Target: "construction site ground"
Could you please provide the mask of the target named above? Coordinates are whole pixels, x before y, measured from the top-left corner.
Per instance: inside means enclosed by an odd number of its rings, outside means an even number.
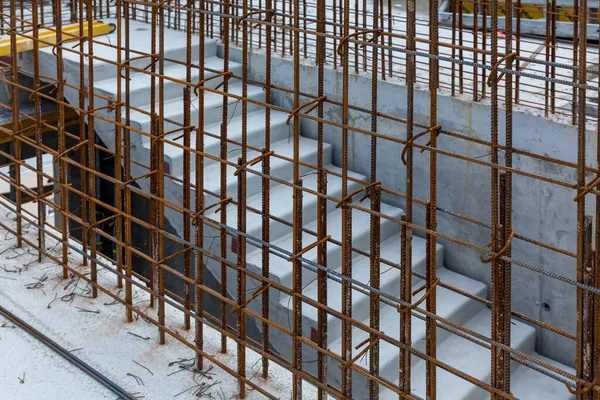
[[[91,289],[84,281],[74,277],[62,280],[62,268],[50,260],[38,261],[37,253],[27,246],[16,248],[16,239],[4,230],[0,230],[0,303],[11,312],[75,355],[139,399],[172,399],[209,398],[227,400],[236,398],[238,386],[234,377],[217,367],[206,364],[202,373],[195,371],[195,352],[174,339],[167,340],[167,344],[157,349],[158,336],[156,327],[140,318],[127,324],[124,308],[107,295],[100,293],[96,299],[91,298]],[[115,395],[37,340],[4,318],[0,318],[0,399],[114,399]],[[250,350],[248,354],[249,377],[280,398],[290,398],[291,374],[286,370],[272,363],[267,381],[262,379],[260,358]],[[230,341],[227,354],[219,354],[221,337],[212,329],[204,327],[204,350],[232,369],[236,368],[236,346]],[[191,343],[194,339],[193,330],[185,331],[181,314],[167,305],[166,314],[167,325]],[[125,290],[117,288],[114,273],[100,268],[97,281],[121,298]],[[134,288],[134,303],[138,306],[149,305],[149,297],[145,291]],[[14,213],[0,206],[0,219],[14,223]],[[37,232],[34,227],[25,225],[26,239],[35,240]],[[314,398],[316,391],[312,386],[304,384],[306,398]],[[58,253],[61,249],[54,240],[48,240],[48,248]],[[73,265],[81,264],[81,258],[74,251],[70,255]],[[146,314],[155,317],[156,309],[147,307]],[[264,397],[251,391],[247,398],[251,399]],[[85,274],[89,267],[81,266],[79,270]]]

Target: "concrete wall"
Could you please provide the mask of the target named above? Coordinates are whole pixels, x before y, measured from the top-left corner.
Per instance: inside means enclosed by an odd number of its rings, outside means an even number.
[[[514,228],[519,234],[576,252],[576,204],[573,200],[576,190],[513,174]],[[576,291],[573,286],[514,265],[512,279],[513,309],[572,333],[576,331]],[[490,168],[441,155],[438,159],[437,190],[439,207],[490,223]],[[526,111],[514,110],[513,115],[513,147],[576,163],[577,151],[577,134],[575,126],[554,122]],[[443,129],[479,139],[490,140],[490,108],[487,102],[472,102],[440,93],[438,100],[438,122]],[[513,246],[513,258],[572,279],[576,278],[576,259],[515,239]],[[378,177],[385,187],[405,192],[406,170],[400,159],[402,146],[388,141],[378,140]],[[478,253],[444,240],[446,267],[490,285],[490,266],[480,262]],[[437,228],[439,232],[479,246],[486,246],[490,239],[490,230],[439,212]],[[406,88],[403,81],[379,81],[379,111],[400,117],[406,117]],[[539,330],[537,351],[572,366],[575,352],[575,342],[553,333]],[[514,168],[571,183],[576,183],[576,170],[514,154]],[[363,174],[370,174],[370,137],[357,133],[349,133],[349,168]],[[438,146],[446,151],[489,161],[489,148],[442,135],[438,138]],[[427,200],[429,196],[429,154],[414,153],[414,193],[417,198]],[[367,76],[350,76],[349,104],[370,108],[371,79]],[[293,67],[291,60],[274,57],[272,61],[272,84],[292,87]],[[429,124],[429,91],[419,86],[415,92],[415,122]],[[325,93],[329,99],[341,101],[342,73],[329,68],[325,74]],[[301,65],[301,91],[317,94],[317,68],[312,65]],[[341,129],[325,126],[325,140],[334,145],[335,164],[341,165]],[[250,54],[250,77],[264,82],[265,58],[259,51]],[[389,137],[405,138],[405,124],[380,120],[379,132]],[[352,126],[370,130],[370,117],[364,113],[351,111],[349,121]],[[596,136],[590,129],[587,136],[587,158],[589,165],[595,165]],[[273,103],[293,110],[291,95],[274,90]],[[325,119],[341,123],[341,107],[325,106]],[[316,122],[303,119],[302,134],[316,139]],[[499,142],[504,144],[505,112],[499,111]],[[424,226],[424,208],[415,204],[416,223]],[[384,201],[403,207],[404,201],[387,196]],[[241,52],[232,48],[231,59],[241,63]],[[592,214],[594,203],[593,196],[588,196],[588,214]],[[427,137],[418,142],[424,145]],[[501,151],[500,162],[505,157]],[[415,134],[422,130],[415,128]]]

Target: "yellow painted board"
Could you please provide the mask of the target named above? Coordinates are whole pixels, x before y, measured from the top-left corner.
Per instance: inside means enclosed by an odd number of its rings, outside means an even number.
[[[521,19],[529,19],[534,20],[543,18],[545,14],[543,5],[531,4],[522,4],[520,8],[521,9],[517,8],[515,4],[513,4],[513,13],[520,12]],[[506,17],[506,2],[502,1],[497,1],[497,13],[499,17]],[[490,16],[491,14],[491,5],[487,4],[487,15]]]
[[[475,2],[473,1],[464,0],[462,1],[456,1],[455,4],[456,12],[458,12],[460,7],[461,9],[462,7],[462,13],[465,14],[473,14],[474,12],[475,6]]]
[[[557,6],[556,14],[557,13],[558,14],[557,19],[558,21],[563,22],[573,22],[575,21],[576,13],[574,7]]]
[[[520,14],[521,18],[526,19],[532,19],[534,20],[543,18],[545,14],[543,5],[529,4],[521,4]]]
[[[33,35],[30,31],[26,36],[18,35],[16,42],[16,49],[17,53],[28,51],[33,49],[34,40]],[[38,36],[39,48],[46,47],[56,44],[56,32],[51,30],[40,30]],[[62,37],[65,42],[79,39],[80,23],[68,25],[62,27]],[[93,36],[107,34],[113,32],[116,28],[114,24],[108,24],[101,21],[92,21],[92,28]],[[11,54],[11,38],[0,39],[0,56],[7,56]],[[89,28],[89,23],[84,23],[83,28],[84,36],[87,36]]]

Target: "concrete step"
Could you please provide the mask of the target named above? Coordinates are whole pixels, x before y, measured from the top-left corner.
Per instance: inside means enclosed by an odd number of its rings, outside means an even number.
[[[278,179],[290,181],[293,175],[292,162],[276,157],[271,157],[271,176]],[[204,184],[205,190],[218,194],[220,193],[220,172],[221,164],[216,163],[204,169]],[[305,162],[316,165],[318,154],[318,142],[308,138],[300,137],[300,159]],[[247,191],[246,196],[250,197],[259,193],[262,187],[262,177],[251,172],[247,174]],[[236,168],[232,166],[227,166],[227,191],[229,197],[237,198],[237,189],[238,177],[234,176]],[[286,139],[272,144],[271,148],[279,155],[286,157],[293,158],[293,145]],[[323,157],[326,163],[330,162],[332,148],[330,144],[325,144]],[[262,171],[262,163],[258,163],[253,166],[248,167],[246,171]],[[205,199],[207,206],[218,199],[216,197],[206,194]],[[250,159],[259,155],[259,152],[252,151],[248,151],[248,158]],[[301,174],[314,171],[308,167],[300,167]],[[178,178],[182,180],[186,179],[189,180],[194,178],[192,173],[190,177],[186,177],[181,174]],[[238,155],[236,154],[228,160],[232,162],[237,162]]]
[[[465,324],[474,316],[486,309],[485,305],[443,287],[437,287],[437,315],[458,324]],[[397,346],[384,341],[380,341],[380,376],[392,382],[398,382],[399,351]],[[437,274],[441,281],[480,296],[485,296],[487,292],[487,286],[480,282],[473,280],[442,267],[438,269]],[[380,330],[399,341],[400,321],[400,315],[397,309],[390,305],[382,304],[380,318],[381,322]],[[412,346],[418,350],[425,351],[425,321],[413,316],[411,329],[412,335]],[[353,390],[355,398],[368,398],[368,380],[360,374],[355,372],[353,376]],[[331,362],[327,372],[331,384],[341,387],[341,375],[338,362]],[[382,268],[384,272],[381,277],[382,285],[387,281],[393,281],[399,288],[400,271],[395,269],[387,272]],[[341,351],[341,334],[336,335],[330,330],[328,336],[334,340],[328,347],[339,355]],[[368,301],[362,305],[365,310],[353,306],[353,319],[359,315],[364,316],[363,323],[369,326],[368,313]],[[358,328],[353,328],[353,348],[368,337],[368,333]],[[438,328],[437,333],[438,349],[446,345],[445,341],[450,339],[451,334],[445,330]],[[413,277],[413,290],[421,286],[425,282],[419,278]],[[368,355],[359,360],[358,364],[368,370]],[[423,291],[413,297],[413,302],[421,298]],[[413,357],[413,364],[416,369],[419,358]],[[419,244],[413,243],[414,248],[423,247],[424,243]],[[353,350],[354,355],[361,350]],[[338,325],[342,324],[338,318]]]
[[[400,297],[400,270],[396,267],[392,267],[386,264],[381,264],[380,287],[382,291],[396,297]],[[352,299],[353,318],[362,321],[369,318],[369,304],[370,298],[369,294],[359,290],[352,290]],[[381,243],[381,258],[390,261],[396,265],[400,265],[400,234],[391,237]],[[413,242],[412,267],[414,271],[425,273],[426,265],[426,240],[415,236]],[[370,258],[362,255],[358,255],[353,258],[353,279],[368,284],[370,280]],[[327,293],[328,300],[327,305],[337,311],[342,312],[342,283],[332,280],[328,280]],[[304,321],[304,326],[316,326],[318,312],[317,308],[307,305],[303,311]],[[341,335],[341,319],[328,314],[328,331],[330,336],[336,338]],[[313,282],[305,289],[304,294],[311,298],[318,298],[318,282]],[[437,244],[438,265],[443,265],[443,247]],[[415,277],[415,280],[421,280]]]
[[[554,379],[525,366],[521,366],[511,374],[511,391],[518,399],[537,400],[572,400],[576,398],[568,392],[564,384]],[[533,353],[532,356],[539,360],[570,373],[576,375],[575,369],[567,366],[543,356],[537,353]]]
[[[142,107],[147,106],[150,100],[151,94],[152,77],[149,71],[145,73],[139,72],[131,71],[130,76],[130,105],[137,107]],[[117,75],[113,73],[109,79],[100,80],[95,77],[94,89],[98,94],[117,99]],[[165,101],[169,101],[178,98],[182,97],[185,86],[179,83],[169,79],[164,79],[163,93]],[[186,77],[187,69],[184,64],[176,64],[172,63],[165,66],[164,75],[180,81],[187,81]],[[210,57],[205,60],[204,66],[205,68],[205,79],[223,71],[223,60],[216,57]],[[240,76],[242,72],[242,65],[231,61],[228,69],[236,75]],[[192,67],[190,71],[191,75],[190,82],[199,82],[199,67]],[[205,87],[214,88],[222,82],[222,79],[217,78],[206,82]],[[125,102],[125,79],[121,77],[122,99]],[[198,66],[200,62],[197,60],[192,62],[193,65]],[[156,85],[158,85],[158,78],[155,78]],[[195,97],[192,89],[191,96]],[[158,90],[156,94],[158,100]],[[214,72],[208,70],[214,70]]]
[[[95,37],[93,46],[94,58],[93,64],[94,68],[94,81],[97,82],[102,80],[115,78],[118,68],[116,64],[117,56],[118,31],[116,30],[110,34]],[[152,38],[150,25],[144,22],[130,21],[130,48],[137,51],[130,53],[130,59],[143,54],[153,54],[151,43]],[[164,29],[164,42],[169,44],[164,47],[164,58],[180,61],[185,61],[187,48],[184,33],[174,30]],[[66,50],[63,54],[66,69],[68,65],[72,65],[79,71],[80,55]],[[217,39],[205,39],[205,57],[215,57],[217,53]],[[148,57],[131,61],[129,65],[138,68],[144,68],[149,65],[152,60]],[[192,35],[192,60],[199,59],[198,46],[198,39],[197,35]],[[52,47],[40,48],[40,52],[52,55]],[[103,22],[117,24],[116,19],[103,19]],[[127,60],[125,51],[121,50],[122,63]],[[125,41],[124,23],[121,34],[121,40]],[[84,58],[84,65],[88,67],[89,58]],[[85,69],[85,80],[88,81],[88,68]],[[165,67],[174,63],[165,60]],[[89,44],[83,43],[86,52]]]
[[[291,223],[293,212],[293,187],[283,184],[273,184],[271,187],[271,197],[270,214],[275,217]],[[305,192],[303,195],[303,220],[304,224],[309,224],[316,220],[317,196]],[[256,213],[248,211],[246,216],[247,228],[246,232],[250,235],[257,237],[261,237],[262,229],[262,216]],[[273,220],[270,221],[270,236],[273,238],[280,238],[291,234],[292,228],[284,223]],[[328,195],[337,198],[341,197],[342,182],[341,178],[333,175],[328,175],[327,181],[328,187]],[[317,191],[317,174],[310,174],[303,177],[303,183],[304,187],[310,190]],[[262,209],[262,193],[259,193],[247,199],[247,206],[260,210]],[[237,205],[228,205],[228,219],[235,227],[237,223]],[[349,180],[348,187],[349,191],[355,190],[363,185]],[[348,172],[349,176],[359,180],[366,180],[365,176],[356,173]],[[330,170],[336,171],[341,173],[341,169],[330,164],[324,167]],[[336,201],[328,201],[328,210],[335,209]]]
[[[481,381],[489,383],[490,379],[490,350],[456,335],[451,334],[442,343],[438,343],[437,358],[448,365],[461,371]],[[438,388],[444,388],[443,398],[450,400],[468,400],[481,399],[489,397],[488,392],[457,376],[443,369],[437,367],[437,378]],[[535,349],[535,328],[517,320],[513,320],[511,330],[511,347],[525,353],[532,354]],[[411,383],[414,393],[421,397],[425,397],[426,369],[426,362],[413,355],[413,366],[411,376]],[[490,309],[484,308],[463,326],[484,336],[490,337],[491,314]],[[384,399],[398,398],[389,391],[383,390],[381,398]],[[510,365],[513,372],[518,368],[514,362]],[[398,383],[398,378],[394,381]]]
[[[352,216],[352,222],[354,227],[352,231],[352,247],[368,252],[370,239],[369,214],[360,210],[353,209]],[[283,258],[270,254],[271,278],[290,288],[292,284],[292,263]],[[327,215],[328,233],[336,240],[341,241],[342,221],[341,209],[334,209]],[[341,264],[341,246],[328,242],[327,248],[328,266],[333,269],[338,269]],[[383,240],[388,237],[399,232],[400,225],[388,220],[381,220],[381,236]],[[399,219],[403,211],[396,207],[382,203],[381,212]],[[292,234],[273,242],[274,245],[292,252]],[[261,266],[262,252],[258,249],[248,254],[247,263]],[[309,285],[316,277],[315,273],[307,269],[303,269],[303,276],[302,283],[303,287]],[[303,254],[303,258],[316,262],[317,256],[317,249],[315,248]],[[305,232],[302,239],[304,247],[316,241],[315,236]],[[315,233],[317,229],[317,220],[304,226]],[[288,301],[286,295],[282,295],[281,299],[284,303]]]
[[[186,106],[183,101],[183,96],[164,103],[164,131],[167,132],[181,128],[184,120],[184,111]],[[222,109],[224,96],[219,94],[206,92],[204,96],[204,128],[222,122]],[[145,112],[135,111],[131,111],[131,125],[140,130],[147,132],[151,132],[151,127],[150,106],[148,105],[142,108]],[[242,102],[232,98],[228,98],[228,122],[242,115]],[[247,98],[259,102],[264,102],[265,98],[265,93],[262,87],[250,85],[248,87]],[[197,124],[198,118],[198,99],[193,97],[190,107],[190,112],[192,125]],[[242,85],[240,81],[231,81],[227,93],[241,96],[242,92]],[[264,108],[256,104],[248,103],[248,113],[258,110]],[[150,138],[146,135],[142,135],[142,142],[149,142]]]
[[[265,146],[265,109],[261,109],[247,114],[247,145],[261,148]],[[184,151],[182,148],[172,144],[166,143],[164,147],[165,161],[169,164],[171,175],[177,176],[183,174],[183,163]],[[270,125],[271,133],[271,143],[275,143],[282,140],[286,139],[289,133],[289,127],[285,124],[288,114],[276,111],[271,111]],[[242,136],[242,118],[239,116],[232,119],[227,126],[227,138],[236,141],[241,142]],[[204,153],[218,157],[221,150],[221,140],[212,136],[204,135]],[[218,123],[205,128],[205,132],[220,136],[221,124]],[[170,135],[166,138],[176,138],[175,142],[183,146],[184,140],[181,136],[184,133],[181,131]],[[234,149],[241,149],[241,147],[233,143],[227,143],[229,153],[239,155],[241,152]],[[205,156],[204,161],[205,168],[218,162]],[[191,147],[195,148],[196,133],[192,131],[190,138]],[[195,162],[195,153],[191,153],[190,158],[193,166]]]

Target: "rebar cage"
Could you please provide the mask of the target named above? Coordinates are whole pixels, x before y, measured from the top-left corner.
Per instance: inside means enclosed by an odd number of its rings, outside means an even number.
[[[0,2],[0,48],[8,52],[0,61],[0,70],[11,120],[0,129],[8,144],[0,153],[11,172],[0,176],[12,189],[0,202],[16,216],[16,230],[0,220],[0,225],[16,236],[19,246],[29,246],[62,266],[65,278],[74,274],[122,304],[129,323],[139,314],[157,326],[161,344],[169,337],[183,341],[198,354],[198,369],[210,361],[238,378],[241,399],[249,388],[271,399],[275,396],[247,375],[246,351],[256,351],[262,356],[262,376],[267,379],[271,362],[285,367],[293,376],[292,398],[301,398],[303,380],[317,387],[320,397],[357,398],[357,381],[365,380],[369,399],[390,392],[400,398],[445,398],[439,375],[452,374],[495,399],[519,397],[510,386],[513,365],[561,384],[561,390],[582,399],[599,397],[600,320],[597,296],[600,292],[600,218],[598,153],[598,8],[586,0],[576,0],[565,23],[555,0],[545,2],[543,28],[537,35],[522,34],[527,2],[459,1],[450,8],[450,26],[440,24],[438,0],[416,14],[421,3],[336,0],[163,0],[30,0]],[[460,337],[488,353],[487,378],[479,378],[438,356],[438,336]],[[490,310],[489,331],[483,334],[439,312],[441,291]],[[515,319],[531,327],[552,346],[565,348],[548,356],[576,363],[565,368],[523,351],[510,340]],[[545,318],[543,299],[534,307],[521,305],[530,283],[538,280],[557,296],[553,308],[563,307],[569,318]],[[204,326],[220,331],[224,352],[228,340],[237,343],[237,364],[230,368],[203,350]],[[446,248],[449,268],[489,284],[488,289],[471,291],[441,276],[440,244]],[[187,341],[165,324],[165,304],[180,312],[186,329],[196,329],[195,342]],[[113,271],[118,288],[125,287],[124,299],[96,282],[98,268]],[[132,303],[132,285],[150,292],[156,317]],[[288,152],[274,145],[273,118],[284,113]],[[381,352],[395,352],[398,361],[393,380],[380,371]],[[389,257],[382,226],[398,229],[398,253]],[[381,313],[391,307],[399,317],[397,332],[384,331]],[[147,80],[147,108],[136,103],[136,77]],[[116,41],[106,40],[91,21],[113,22]],[[272,315],[274,304],[289,302],[288,327]],[[181,120],[171,118],[168,93],[182,97]],[[287,262],[289,282],[276,277],[271,267],[275,259]],[[539,222],[533,235],[523,219],[532,213],[557,222]],[[301,139],[308,135],[314,139],[313,158],[303,158]],[[185,40],[183,55],[173,57],[171,32]],[[424,240],[423,268],[414,266],[416,239]],[[69,261],[68,251],[80,252],[89,275]],[[52,154],[56,172],[51,176],[43,170],[42,154]],[[414,374],[424,374],[423,393],[410,387]],[[290,233],[290,249],[280,245],[274,231]],[[260,143],[249,141],[249,130],[260,122]],[[290,344],[289,356],[272,349],[277,340]],[[37,175],[33,188],[22,182],[23,170]],[[415,324],[424,324],[423,343],[414,340]],[[306,310],[314,310],[316,327],[306,328]],[[135,243],[140,231],[150,236],[144,249]],[[481,200],[467,205],[452,200],[455,195]],[[209,48],[217,53],[220,65],[207,63]],[[25,224],[36,228],[35,241],[22,232]],[[258,326],[259,338],[247,335],[247,324]],[[147,219],[135,211],[141,203],[148,204]],[[248,261],[250,250],[258,248],[260,262]],[[206,284],[206,272],[215,274],[218,286]],[[114,96],[100,84],[113,78]],[[289,218],[277,213],[280,202],[289,208]],[[339,285],[339,297],[330,305],[333,284]],[[290,166],[289,176],[275,172],[283,163]],[[340,370],[339,385],[330,380],[331,370]],[[26,211],[24,203],[37,201],[37,212]],[[204,110],[218,98],[217,115]],[[364,227],[367,246],[355,245]],[[170,68],[180,68],[185,80],[169,74]],[[336,210],[340,226],[333,226],[328,216]],[[56,224],[46,222],[47,209],[54,211]],[[139,143],[146,143],[146,157],[137,156]],[[258,203],[246,192],[257,184]],[[363,215],[367,228],[352,222],[357,215]],[[331,181],[340,182],[339,191],[327,192]],[[401,213],[388,212],[387,203],[403,208]],[[148,46],[140,49],[138,36],[147,36]],[[262,110],[262,122],[251,116],[253,110]],[[230,127],[239,115],[239,135]],[[209,171],[219,183],[207,186]],[[559,196],[534,200],[541,192]],[[415,360],[423,360],[424,370],[414,369]],[[217,305],[218,313],[207,312],[208,303]],[[328,346],[339,334],[340,348]],[[357,256],[369,261],[357,269]],[[178,282],[180,293],[164,282]],[[276,186],[288,197],[273,195]],[[110,242],[111,253],[98,248]],[[337,168],[327,161],[331,151]],[[306,294],[312,283],[316,297]],[[356,297],[367,299],[356,308]]]

